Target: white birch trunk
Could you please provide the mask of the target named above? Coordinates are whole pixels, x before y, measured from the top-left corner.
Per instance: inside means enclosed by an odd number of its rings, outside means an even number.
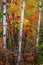
[[[6,19],[6,0],[3,0],[3,46],[5,50],[6,48],[6,24],[7,26]]]
[[[21,16],[20,27],[19,35],[18,46],[18,56],[17,61],[17,65],[19,65],[20,61],[21,53],[21,49],[22,37],[22,30],[23,26],[24,14],[24,10],[25,4],[25,0],[23,0],[22,9]]]
[[[39,8],[38,19],[38,25],[37,29],[36,40],[36,46],[38,49],[39,39],[39,34],[40,28],[41,16],[41,9],[42,3],[41,5],[41,0],[39,2]],[[38,50],[37,51],[38,53]]]
[[[6,61],[6,28],[7,24],[6,19],[6,0],[3,0],[3,65],[5,65]]]

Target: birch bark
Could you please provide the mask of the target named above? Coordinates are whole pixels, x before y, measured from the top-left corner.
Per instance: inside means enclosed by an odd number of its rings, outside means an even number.
[[[38,19],[38,24],[37,29],[36,40],[36,47],[38,48],[39,42],[39,34],[40,28],[41,16],[41,7],[42,5],[41,0],[39,2],[39,8]],[[37,49],[37,54],[38,52],[38,51]]]
[[[23,0],[22,9],[21,15],[20,26],[19,36],[18,40],[19,38],[18,43],[18,56],[17,61],[17,65],[19,65],[20,61],[21,54],[21,50],[22,38],[22,30],[23,26],[24,14],[24,10],[25,4],[25,0]]]
[[[6,48],[6,28],[7,24],[6,19],[6,0],[3,0],[3,62],[4,64],[2,65],[5,65],[6,61],[6,50],[5,52]]]
[[[3,3],[3,46],[5,50],[6,48],[6,24],[7,26],[6,17],[6,0],[4,0]]]

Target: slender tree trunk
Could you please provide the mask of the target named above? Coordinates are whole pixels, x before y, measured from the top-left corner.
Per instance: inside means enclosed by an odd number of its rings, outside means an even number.
[[[36,48],[37,46],[36,50],[36,54],[38,54],[38,50],[39,40],[39,34],[40,28],[41,16],[41,9],[42,3],[41,5],[41,0],[39,2],[39,8],[38,19],[38,24],[37,29],[36,40]],[[36,55],[37,57],[38,60],[38,55]],[[37,62],[38,62],[38,61],[37,60]]]
[[[4,46],[3,44],[4,49],[6,49],[6,28],[7,24],[6,19],[6,0],[4,0],[3,3],[3,42]]]
[[[23,26],[24,14],[24,10],[25,4],[25,0],[23,0],[22,9],[21,17],[20,26],[19,36],[18,41],[18,53],[17,64],[15,65],[19,65],[20,61],[21,53],[21,49],[22,37],[22,30]]]
[[[3,0],[3,65],[5,65],[6,61],[6,50],[5,52],[6,48],[6,24],[7,26],[6,19],[6,0]]]

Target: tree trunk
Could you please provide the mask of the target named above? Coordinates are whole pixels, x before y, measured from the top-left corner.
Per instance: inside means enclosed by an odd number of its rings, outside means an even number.
[[[3,65],[5,65],[6,61],[6,25],[7,27],[6,18],[6,0],[3,0],[3,57],[2,55],[3,59]]]
[[[41,0],[39,2],[39,8],[38,19],[38,24],[37,29],[36,40],[36,54],[37,58],[36,56],[37,60],[36,58],[38,64],[38,51],[39,39],[39,34],[40,28],[41,16],[41,9],[42,3],[41,5]]]
[[[20,27],[19,35],[18,42],[18,56],[17,61],[17,65],[19,65],[20,61],[21,53],[21,49],[22,37],[22,30],[23,26],[24,14],[24,10],[25,4],[25,0],[23,0],[22,9],[21,16]]]

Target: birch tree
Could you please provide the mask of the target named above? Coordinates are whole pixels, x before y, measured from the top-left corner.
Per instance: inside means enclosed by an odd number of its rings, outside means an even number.
[[[5,54],[6,46],[6,24],[7,26],[6,19],[6,0],[3,0],[3,59],[4,65],[5,65],[6,59],[6,52]]]
[[[20,26],[19,36],[18,41],[18,56],[17,61],[17,65],[19,65],[20,61],[21,54],[21,50],[22,38],[22,30],[23,26],[24,14],[24,10],[25,4],[25,0],[23,0],[22,8],[21,15]]]
[[[7,25],[6,20],[6,0],[4,0],[3,3],[3,42],[4,46],[3,44],[4,49],[6,49],[6,23]]]
[[[38,24],[37,29],[36,40],[36,46],[38,49],[39,39],[39,34],[40,28],[41,16],[41,7],[42,5],[41,0],[39,0],[39,8],[38,19]],[[38,50],[37,48],[37,52],[38,54]]]
[[[36,40],[36,64],[39,64],[38,59],[38,51],[39,39],[39,33],[40,29],[41,17],[41,7],[42,5],[41,0],[39,0],[39,9],[38,13],[39,11],[38,16],[38,24],[37,29]]]

